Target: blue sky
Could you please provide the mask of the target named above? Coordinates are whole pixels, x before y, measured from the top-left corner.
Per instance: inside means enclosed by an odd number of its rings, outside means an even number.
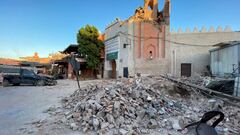
[[[87,24],[95,25],[99,30],[103,32],[106,25],[113,21],[117,17],[123,20],[134,14],[136,8],[143,5],[143,0],[66,0],[0,0],[0,57],[6,57],[17,58],[21,56],[31,56],[35,52],[39,52],[40,57],[46,57],[50,53],[60,51],[67,47],[70,43],[76,43],[76,34],[81,27]],[[208,28],[211,26],[217,27],[219,25],[225,26],[227,25],[231,26],[233,30],[240,30],[240,7],[239,9],[240,0],[171,0],[171,28],[177,29],[181,26],[184,30],[187,26],[192,29],[196,26],[200,27],[205,26]],[[159,0],[159,9],[163,7],[163,0]]]

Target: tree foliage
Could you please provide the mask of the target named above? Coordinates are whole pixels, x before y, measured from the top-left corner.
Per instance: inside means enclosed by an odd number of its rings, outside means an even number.
[[[98,29],[95,27],[90,25],[86,25],[86,26],[81,28],[78,33],[77,36],[77,40],[79,47],[79,53],[83,56],[85,57],[87,63],[87,67],[93,69],[98,69],[100,62],[100,52],[102,48],[103,50],[103,43],[102,41],[98,39],[99,35],[100,35]]]

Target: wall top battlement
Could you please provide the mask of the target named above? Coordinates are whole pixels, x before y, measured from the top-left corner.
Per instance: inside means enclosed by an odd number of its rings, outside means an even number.
[[[194,27],[193,31],[191,31],[191,30],[188,26],[184,32],[182,29],[183,28],[179,28],[177,31],[174,29],[172,29],[171,32],[173,34],[179,34],[183,33],[181,34],[194,33],[207,33],[222,32],[234,32],[230,26],[226,26],[223,30],[223,27],[221,26],[219,26],[215,29],[212,25],[208,30],[204,25],[203,27],[199,29],[198,27]]]
[[[123,22],[118,18],[117,17],[114,21],[107,25],[105,29],[107,29],[120,22],[121,23]]]

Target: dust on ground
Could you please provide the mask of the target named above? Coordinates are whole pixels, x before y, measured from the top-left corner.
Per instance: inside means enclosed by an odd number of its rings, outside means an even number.
[[[38,87],[32,86],[5,87],[0,87],[0,135],[27,135],[32,134],[41,135],[51,133],[61,135],[58,130],[54,133],[55,129],[54,127],[49,127],[49,129],[45,129],[46,132],[44,133],[39,132],[39,127],[34,126],[31,124],[39,121],[44,122],[49,125],[54,124],[53,116],[45,112],[49,107],[53,106],[57,107],[61,106],[61,99],[72,94],[77,88],[76,81],[70,80],[59,80],[57,85],[55,86]],[[81,86],[84,87],[90,83],[100,82],[98,79],[93,81],[81,81]],[[71,135],[72,131],[67,131]],[[65,134],[65,131],[62,131],[62,134]]]

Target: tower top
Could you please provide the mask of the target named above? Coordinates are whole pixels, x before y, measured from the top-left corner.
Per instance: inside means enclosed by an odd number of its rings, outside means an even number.
[[[164,25],[169,25],[170,23],[170,0],[165,0],[164,4],[164,8],[163,9],[159,11],[158,6],[158,0],[144,0],[144,7],[140,7],[135,10],[135,14],[127,20],[130,22],[141,21],[153,21],[151,22],[159,24]]]
[[[144,11],[145,15],[144,18],[150,18],[157,19],[158,15],[158,0],[144,0]]]

